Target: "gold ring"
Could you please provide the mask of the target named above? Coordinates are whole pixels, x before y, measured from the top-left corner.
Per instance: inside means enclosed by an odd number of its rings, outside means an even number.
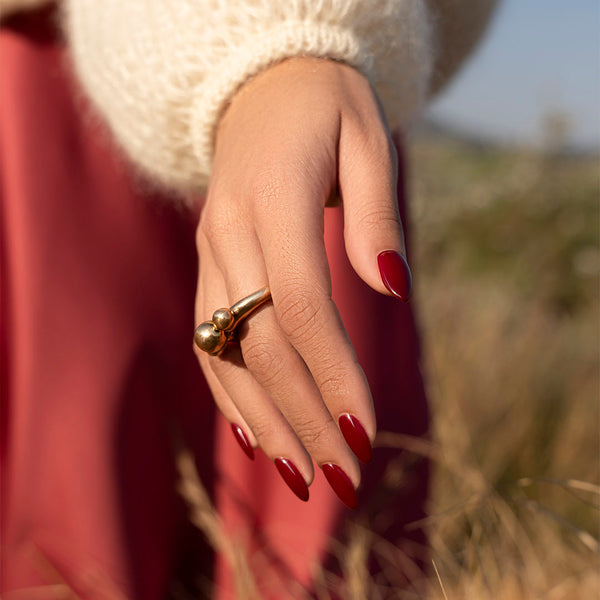
[[[237,333],[236,329],[240,322],[247,317],[260,306],[271,299],[270,288],[265,287],[238,301],[229,308],[220,308],[214,312],[211,320],[201,323],[197,328],[194,335],[194,340],[198,348],[214,356],[220,355],[225,349],[228,343],[237,340]]]

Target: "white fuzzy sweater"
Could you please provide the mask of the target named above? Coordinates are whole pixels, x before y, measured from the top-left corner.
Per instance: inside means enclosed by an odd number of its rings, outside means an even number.
[[[348,63],[366,75],[377,92],[391,126],[406,125],[418,111],[432,88],[439,88],[475,44],[491,12],[494,0],[72,0],[65,2],[65,25],[75,71],[89,96],[128,155],[152,178],[184,194],[202,190],[210,175],[214,133],[219,118],[232,95],[250,76],[287,57],[304,55],[334,59]],[[29,0],[0,0],[9,7]]]

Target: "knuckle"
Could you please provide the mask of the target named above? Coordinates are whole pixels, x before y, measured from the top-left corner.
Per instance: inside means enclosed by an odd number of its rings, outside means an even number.
[[[364,145],[371,151],[379,155],[383,158],[388,159],[392,158],[392,153],[393,143],[387,130],[381,123],[379,120],[375,122],[371,122],[366,126],[362,126],[361,131]]]
[[[331,441],[332,435],[330,423],[319,420],[306,420],[306,417],[303,423],[295,428],[296,434],[303,444],[307,449],[316,448],[322,449],[328,447]]]
[[[396,206],[372,206],[364,209],[359,216],[359,221],[361,229],[367,232],[376,233],[384,229],[398,230],[401,226],[398,212]]]
[[[259,209],[268,210],[280,201],[283,195],[285,185],[283,180],[281,174],[276,174],[275,170],[270,168],[265,167],[255,175],[249,188],[249,192],[250,196]]]
[[[232,202],[228,202],[226,198],[220,198],[218,203],[214,203],[204,208],[198,226],[196,236],[196,244],[199,249],[204,239],[213,247],[225,241],[235,238],[243,221],[234,206]]]
[[[280,380],[283,367],[282,361],[276,345],[265,337],[252,336],[252,338],[245,341],[242,348],[242,352],[245,364],[253,374],[263,385],[268,386]]]
[[[339,363],[335,364],[325,364],[321,366],[321,371],[317,376],[317,383],[322,396],[325,398],[342,398],[350,395],[348,387],[348,383],[351,379],[348,374],[341,369]]]
[[[397,177],[398,163],[398,156],[396,148],[387,128],[378,120],[368,119],[355,121],[353,125],[354,128],[355,138],[360,145],[361,151],[360,156],[364,157],[368,157],[368,162],[377,169],[381,176],[387,177],[391,182],[395,182]]]
[[[285,292],[280,296],[276,307],[277,315],[282,330],[291,341],[300,339],[304,342],[310,341],[320,330],[319,324],[324,307],[324,303],[322,299],[306,290],[294,289]]]
[[[269,439],[273,436],[274,432],[274,428],[273,424],[269,419],[261,418],[257,418],[252,420],[251,428],[254,435],[261,445],[264,441]]]

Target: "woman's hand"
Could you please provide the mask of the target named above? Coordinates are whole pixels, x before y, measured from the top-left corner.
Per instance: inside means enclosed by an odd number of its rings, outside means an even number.
[[[396,154],[370,84],[354,69],[333,61],[296,57],[272,67],[245,84],[234,97],[219,124],[212,175],[197,234],[200,270],[196,303],[196,323],[209,319],[215,309],[227,306],[265,286],[270,286],[273,302],[263,306],[241,325],[240,351],[229,349],[219,358],[196,352],[221,413],[241,430],[251,446],[260,445],[298,496],[305,500],[314,475],[311,458],[322,468],[335,491],[349,506],[356,505],[355,489],[360,483],[360,468],[346,441],[361,460],[368,460],[376,426],[370,390],[331,296],[331,283],[324,243],[324,208],[329,198],[339,193],[344,205],[346,252],[360,277],[375,290],[408,299],[410,292],[410,273],[403,258],[404,246],[396,199]]]

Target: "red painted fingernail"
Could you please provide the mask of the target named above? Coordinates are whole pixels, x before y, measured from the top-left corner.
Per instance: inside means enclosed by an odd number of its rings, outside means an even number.
[[[386,288],[395,296],[405,302],[409,300],[412,290],[412,278],[410,269],[403,255],[395,251],[384,251],[378,255],[377,260],[380,273],[383,282]]]
[[[277,469],[284,480],[289,487],[299,499],[306,502],[309,498],[309,492],[307,484],[297,468],[290,460],[283,458],[276,458],[274,462]]]
[[[332,488],[343,503],[351,509],[355,509],[357,506],[357,498],[355,489],[350,479],[344,471],[338,466],[332,463],[326,463],[321,466],[326,478]]]
[[[234,423],[231,423],[231,428],[235,438],[242,449],[247,456],[252,460],[254,460],[254,452],[253,448],[244,432],[240,426]]]
[[[348,445],[360,461],[364,463],[370,462],[372,458],[372,447],[368,436],[363,426],[357,418],[347,413],[340,415],[338,422],[340,429]]]

